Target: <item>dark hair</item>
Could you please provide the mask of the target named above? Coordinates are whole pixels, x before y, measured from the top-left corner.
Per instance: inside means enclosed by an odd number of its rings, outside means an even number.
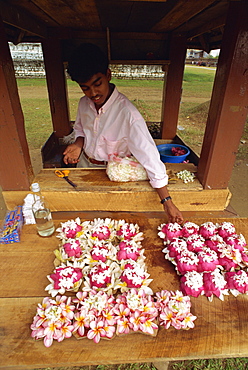
[[[75,81],[79,83],[86,82],[94,75],[100,72],[106,75],[108,67],[108,59],[107,57],[98,46],[90,43],[84,43],[75,49],[70,58],[68,62],[68,66],[67,71],[73,81]]]

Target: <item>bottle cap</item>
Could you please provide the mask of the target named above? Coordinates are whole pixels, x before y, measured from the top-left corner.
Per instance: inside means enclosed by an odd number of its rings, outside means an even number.
[[[39,192],[40,190],[40,188],[39,183],[33,183],[31,186],[31,191],[34,192]]]

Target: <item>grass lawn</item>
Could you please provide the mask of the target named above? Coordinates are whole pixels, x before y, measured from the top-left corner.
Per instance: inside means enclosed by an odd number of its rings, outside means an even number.
[[[52,131],[52,126],[45,79],[18,79],[18,87],[25,118],[25,124],[28,142],[31,149],[36,149],[42,146]],[[118,88],[122,92],[129,98],[140,111],[146,121],[157,122],[161,122],[162,91],[163,93],[163,81],[155,80],[133,80],[113,79],[112,81]],[[215,69],[200,69],[196,67],[186,67],[183,86],[181,110],[180,116],[184,119],[184,116],[188,116],[191,108],[193,108],[198,104],[193,101],[196,99],[201,102],[209,101],[215,72]],[[70,116],[71,120],[75,120],[78,102],[83,93],[75,82],[67,79],[69,102]]]
[[[215,68],[208,68],[186,65],[184,74],[181,105],[179,115],[178,134],[184,141],[188,145],[198,154],[200,153],[205,127],[211,94],[215,73]],[[25,118],[25,123],[27,138],[30,149],[40,149],[52,132],[52,126],[45,79],[18,79],[18,87]],[[163,87],[163,81],[157,80],[126,80],[113,78],[112,82],[116,84],[120,92],[124,93],[140,111],[146,121],[155,122],[161,122],[161,114]],[[71,80],[67,80],[69,101],[70,119],[75,121],[77,110],[77,106],[82,93],[77,84]],[[237,158],[242,159],[246,157],[248,153],[248,125],[246,125],[242,139],[243,144],[240,146]]]

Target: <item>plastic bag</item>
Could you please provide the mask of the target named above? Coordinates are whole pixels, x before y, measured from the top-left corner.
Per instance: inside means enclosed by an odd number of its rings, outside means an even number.
[[[148,180],[146,171],[142,165],[132,156],[128,156],[123,158],[113,154],[109,156],[109,158],[107,167],[106,172],[110,180],[120,182],[137,181]]]

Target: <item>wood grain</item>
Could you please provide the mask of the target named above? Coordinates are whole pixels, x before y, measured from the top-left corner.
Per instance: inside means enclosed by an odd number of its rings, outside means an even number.
[[[53,169],[43,169],[35,178],[33,182],[38,182],[47,201],[50,207],[53,212],[62,211],[85,211],[90,210],[113,211],[118,212],[119,210],[124,211],[144,212],[151,211],[162,211],[163,207],[157,194],[148,181],[126,182],[114,182],[109,180],[104,169],[71,169],[69,177],[77,186],[77,191],[63,179],[56,176]],[[227,207],[231,195],[228,189],[203,190],[203,189],[197,178],[191,183],[185,184],[180,180],[169,183],[168,188],[174,202],[181,211],[211,211],[223,210]],[[3,196],[8,209],[14,209],[16,205],[22,204],[25,197],[29,191],[3,191]],[[166,164],[168,175],[174,179],[176,173],[183,169],[187,169],[191,172],[196,173],[196,167],[192,164]]]
[[[78,340],[71,338],[59,343],[55,342],[50,348],[45,348],[42,341],[35,341],[30,336],[30,326],[36,311],[36,306],[46,294],[43,290],[47,283],[46,275],[52,272],[54,258],[53,251],[59,242],[55,235],[46,239],[37,236],[35,226],[26,224],[23,229],[21,242],[9,245],[0,244],[0,254],[2,262],[0,266],[1,281],[0,316],[0,369],[28,369],[61,366],[76,366],[106,364],[144,362],[152,362],[187,359],[205,358],[244,357],[248,356],[248,297],[243,295],[236,298],[228,295],[223,302],[216,298],[210,303],[206,297],[192,298],[192,313],[197,316],[194,329],[187,331],[160,328],[156,338],[140,334],[116,337],[111,341],[101,341],[97,345],[88,339]],[[144,234],[142,245],[145,249],[146,261],[152,280],[151,286],[155,292],[162,289],[175,290],[179,288],[179,279],[170,263],[164,260],[162,240],[157,236],[157,227],[164,222],[164,213],[126,213],[113,213],[104,214],[117,220],[124,217],[127,222],[138,223]],[[237,232],[241,233],[248,239],[248,218],[234,218],[230,221],[235,225]],[[200,224],[207,221],[220,222],[230,220],[225,218],[206,218],[192,217],[187,219]],[[82,220],[91,220],[98,216],[103,217],[104,213],[88,213],[80,216]],[[56,227],[68,219],[68,213],[59,219],[55,218]],[[79,213],[70,213],[71,219],[77,217]]]

